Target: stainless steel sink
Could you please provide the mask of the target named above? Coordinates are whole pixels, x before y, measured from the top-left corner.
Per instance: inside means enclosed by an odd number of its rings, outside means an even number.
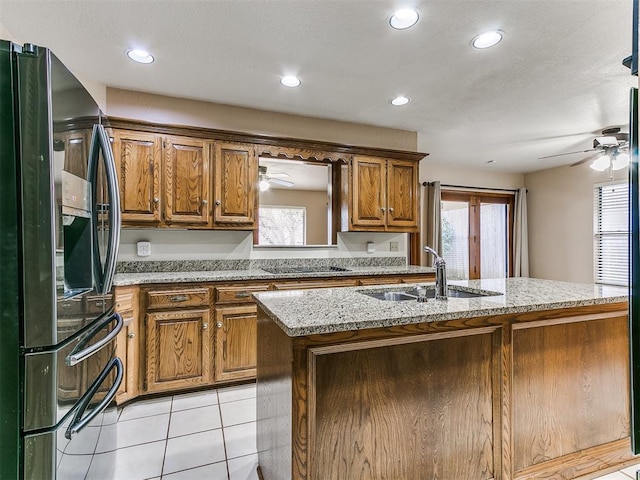
[[[417,300],[419,295],[417,289],[413,288],[403,291],[396,290],[376,291],[360,291],[359,293],[384,301],[398,301]],[[499,292],[471,290],[464,287],[450,286],[447,290],[447,296],[451,298],[473,298],[503,295]],[[426,298],[435,298],[435,287],[426,287]]]
[[[395,301],[416,300],[418,296],[402,292],[359,292],[372,297],[380,300]]]

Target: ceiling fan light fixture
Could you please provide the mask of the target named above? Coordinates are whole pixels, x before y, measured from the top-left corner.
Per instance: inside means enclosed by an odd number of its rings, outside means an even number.
[[[628,166],[630,161],[630,156],[626,153],[619,153],[612,161],[612,166],[613,170],[619,170],[624,168]]]
[[[504,33],[500,30],[495,30],[482,33],[473,38],[471,43],[474,48],[481,49],[485,49],[494,46],[500,42],[503,38]]]
[[[270,187],[270,185],[268,181],[264,179],[261,179],[259,183],[259,187],[261,192],[263,192],[269,189]]]
[[[416,8],[402,8],[397,10],[396,10],[390,18],[389,21],[390,26],[396,29],[401,30],[406,29],[411,27],[417,23],[419,19],[419,14]]]
[[[144,50],[140,49],[129,49],[126,53],[129,58],[134,61],[138,63],[147,64],[153,63],[155,59],[150,53]]]
[[[609,167],[611,160],[611,159],[609,155],[603,155],[599,157],[590,165],[590,169],[591,168],[597,171],[604,171]]]

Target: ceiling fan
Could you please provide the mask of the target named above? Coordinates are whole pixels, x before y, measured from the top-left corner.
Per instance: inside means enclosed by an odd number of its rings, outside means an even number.
[[[583,164],[589,161],[594,160],[590,167],[599,171],[604,171],[610,168],[613,170],[618,170],[623,168],[629,164],[629,157],[628,153],[629,145],[629,133],[620,133],[620,128],[614,127],[602,130],[602,135],[593,139],[593,148],[575,152],[570,152],[542,157],[538,159],[549,158],[566,155],[581,153],[595,152],[570,165],[571,167]]]
[[[275,184],[287,187],[291,187],[295,184],[293,182],[286,180],[281,179],[290,177],[287,173],[277,173],[267,174],[267,166],[259,166],[259,181],[260,191],[265,191],[269,189],[271,184]]]

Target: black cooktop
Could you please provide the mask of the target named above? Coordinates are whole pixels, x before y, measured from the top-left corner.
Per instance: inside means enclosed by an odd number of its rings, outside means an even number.
[[[281,274],[304,273],[313,273],[334,272],[338,272],[349,271],[349,269],[341,267],[333,266],[306,267],[283,266],[281,267],[263,268],[263,270],[273,274]]]

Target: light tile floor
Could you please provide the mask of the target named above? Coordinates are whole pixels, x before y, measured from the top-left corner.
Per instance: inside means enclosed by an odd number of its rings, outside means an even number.
[[[256,417],[256,384],[244,385],[140,401],[126,406],[120,410],[117,426],[118,444],[115,479],[124,480],[257,480]],[[594,480],[636,480],[636,473],[640,468],[639,464],[600,477]]]
[[[115,478],[119,480],[257,480],[256,419],[256,384],[244,385],[140,401],[125,406],[120,412],[117,426],[118,444]]]

